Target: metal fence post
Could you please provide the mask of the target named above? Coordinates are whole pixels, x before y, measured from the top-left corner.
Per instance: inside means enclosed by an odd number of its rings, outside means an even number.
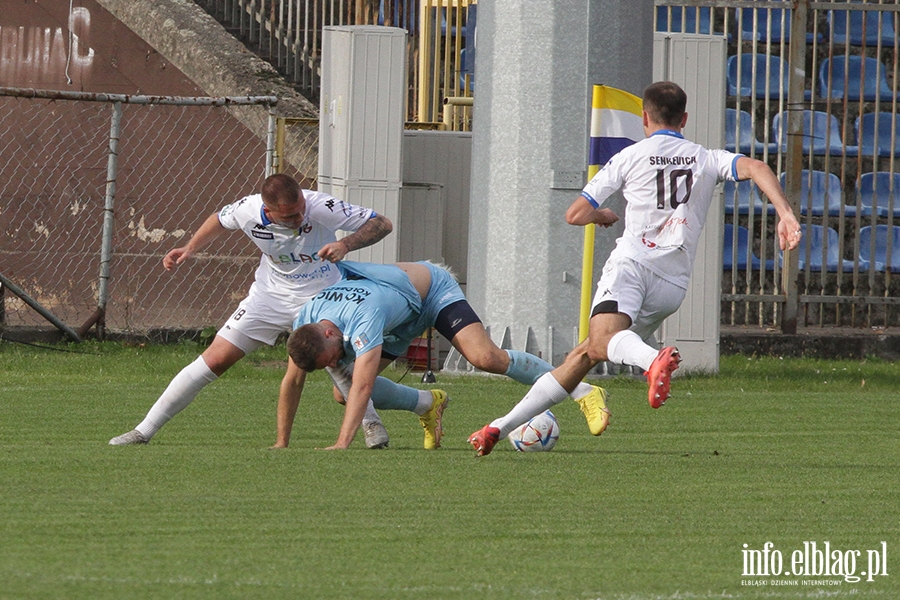
[[[791,25],[789,59],[790,71],[788,97],[788,123],[785,194],[795,214],[799,215],[803,162],[803,118],[804,94],[806,74],[805,70],[807,46],[806,36],[808,13],[810,9],[809,0],[795,0],[791,17]],[[782,286],[785,296],[784,308],[781,324],[782,333],[793,334],[797,333],[799,304],[798,273],[798,252],[786,251],[782,275]]]
[[[110,265],[112,253],[112,241],[114,226],[114,206],[116,187],[118,156],[118,148],[121,126],[122,106],[121,102],[114,102],[112,107],[107,168],[107,177],[104,202],[104,215],[102,233],[100,268],[100,273],[98,285],[98,315],[97,328],[98,338],[103,339],[105,332],[105,312],[108,296],[108,286],[110,275]]]
[[[276,153],[276,123],[275,108],[274,104],[268,104],[268,111],[267,132],[266,145],[266,159],[265,176],[268,177],[277,172],[281,172],[283,169],[281,165],[283,159],[280,153]]]

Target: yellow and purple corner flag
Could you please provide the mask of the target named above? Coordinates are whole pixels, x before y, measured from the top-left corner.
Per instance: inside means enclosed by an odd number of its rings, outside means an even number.
[[[599,169],[614,155],[626,147],[644,138],[642,119],[642,102],[641,98],[619,89],[596,84],[593,88],[590,138],[589,165]]]
[[[593,85],[588,172],[589,181],[611,157],[624,148],[644,138],[641,98],[622,90],[602,85]],[[584,241],[580,314],[579,325],[579,342],[587,338],[589,327],[589,315],[593,285],[594,227],[585,227]]]

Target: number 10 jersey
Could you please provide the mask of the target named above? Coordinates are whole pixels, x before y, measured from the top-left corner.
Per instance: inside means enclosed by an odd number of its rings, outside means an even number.
[[[618,240],[611,257],[627,257],[639,263],[668,281],[683,288],[687,288],[696,249],[716,185],[722,180],[736,180],[736,161],[741,155],[721,150],[710,150],[686,139],[676,131],[662,130],[620,151],[588,182],[581,194],[597,209],[616,191],[621,191],[626,201],[624,233]]]

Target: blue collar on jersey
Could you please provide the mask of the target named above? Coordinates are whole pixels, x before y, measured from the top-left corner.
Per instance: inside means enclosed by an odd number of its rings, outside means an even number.
[[[265,208],[263,204],[260,209],[260,216],[262,225],[265,226],[271,225],[272,223],[268,218],[265,212]]]
[[[682,139],[685,137],[680,133],[676,131],[665,129],[661,129],[651,134],[651,137],[657,135],[664,135],[676,137]]]

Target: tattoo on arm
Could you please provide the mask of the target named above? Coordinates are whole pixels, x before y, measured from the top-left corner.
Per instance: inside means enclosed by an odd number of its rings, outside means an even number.
[[[355,232],[343,238],[342,240],[350,251],[370,246],[384,238],[392,231],[392,227],[389,221],[380,214],[368,221],[359,229]]]

